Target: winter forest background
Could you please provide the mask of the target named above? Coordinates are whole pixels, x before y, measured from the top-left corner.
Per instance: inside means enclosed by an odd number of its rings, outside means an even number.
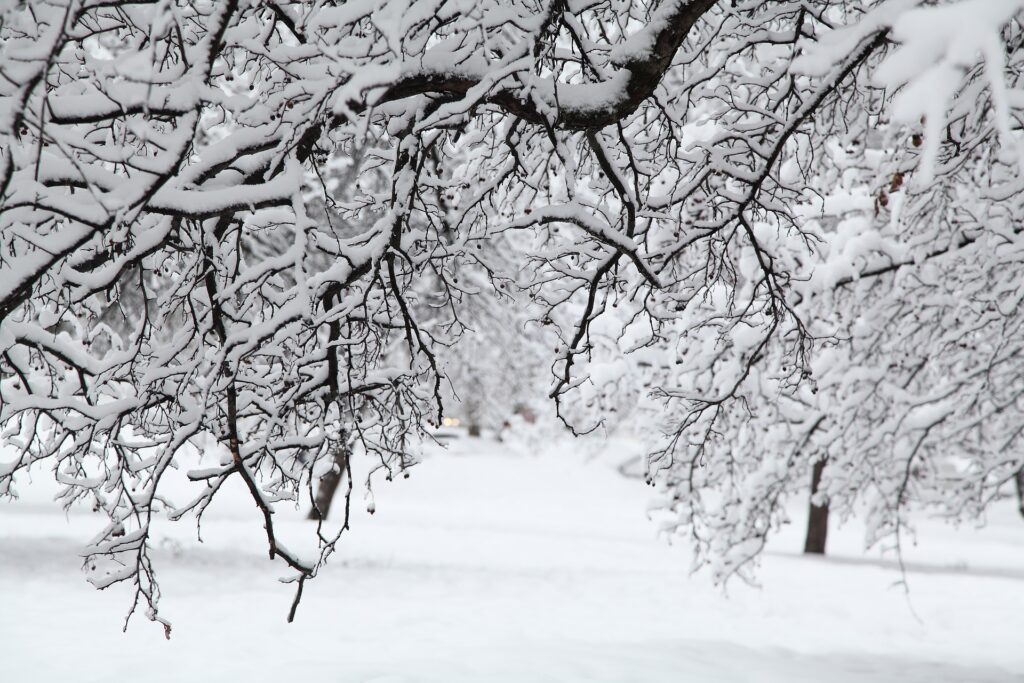
[[[102,681],[146,673],[147,680],[274,680],[297,674],[329,680],[1014,681],[1024,669],[1024,0],[0,0],[0,679]]]

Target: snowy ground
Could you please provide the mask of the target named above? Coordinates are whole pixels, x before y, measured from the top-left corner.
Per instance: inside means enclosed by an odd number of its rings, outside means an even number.
[[[169,528],[160,559],[165,614],[175,625],[170,642],[156,625],[136,618],[126,635],[120,629],[128,598],[114,590],[98,593],[82,579],[76,554],[98,523],[90,511],[73,511],[67,518],[50,502],[46,485],[23,487],[23,501],[0,505],[0,681],[300,681],[673,681],[830,681],[1024,681],[1024,521],[1009,504],[994,510],[988,528],[958,530],[935,523],[922,525],[918,546],[909,550],[909,596],[895,584],[901,577],[893,563],[858,552],[861,531],[851,524],[831,537],[832,559],[801,558],[799,524],[777,539],[760,572],[762,589],[732,583],[726,596],[702,575],[687,577],[687,551],[664,544],[644,514],[650,489],[615,472],[615,452],[593,459],[577,453],[518,454],[488,441],[466,440],[416,466],[412,478],[376,487],[376,515],[359,512],[337,558],[308,588],[295,624],[284,623],[292,589],[274,582],[283,571],[265,559],[257,520],[241,494],[212,511],[200,546],[186,528]],[[279,522],[292,532],[302,532],[307,523],[295,519]]]

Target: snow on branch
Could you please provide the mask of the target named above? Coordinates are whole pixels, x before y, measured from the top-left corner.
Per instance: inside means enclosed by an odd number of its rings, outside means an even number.
[[[866,500],[873,542],[899,540],[915,504],[957,517],[979,514],[1019,467],[1021,197],[1022,3],[1017,0],[875,1],[785,0],[354,0],[334,6],[305,0],[253,2],[39,0],[0,8],[0,413],[4,442],[0,494],[16,495],[23,471],[50,466],[65,504],[88,503],[107,518],[86,552],[89,577],[99,587],[128,583],[145,615],[166,625],[150,551],[154,525],[203,513],[228,481],[242,483],[264,529],[266,550],[296,584],[293,619],[304,584],[321,570],[349,523],[319,521],[310,546],[286,538],[278,512],[311,505],[324,473],[393,477],[415,463],[419,443],[470,387],[486,387],[489,405],[511,410],[534,377],[544,375],[558,416],[577,435],[625,425],[655,435],[648,478],[661,488],[665,528],[693,540],[698,564],[714,563],[718,577],[745,576],[811,469],[822,462],[819,497],[848,512]],[[166,492],[181,469],[190,493],[177,502]]]

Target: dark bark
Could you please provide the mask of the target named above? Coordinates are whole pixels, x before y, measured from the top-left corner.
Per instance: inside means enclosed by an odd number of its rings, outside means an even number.
[[[1016,472],[1015,478],[1018,506],[1021,514],[1024,516],[1024,468],[1022,468]]]
[[[828,528],[829,508],[827,502],[820,506],[814,504],[814,497],[818,491],[826,462],[824,458],[815,462],[812,470],[811,499],[809,506],[809,514],[804,553],[825,555]]]
[[[652,95],[670,66],[677,51],[694,25],[715,6],[718,0],[692,0],[678,3],[672,11],[663,16],[649,50],[613,65],[627,72],[625,86],[618,98],[589,105],[559,106],[552,122],[548,114],[539,110],[532,99],[510,90],[496,90],[482,98],[481,102],[497,105],[513,115],[531,122],[568,130],[599,130],[623,120],[638,108],[642,102]],[[445,72],[422,71],[413,73],[397,81],[388,88],[376,104],[381,104],[423,94],[431,94],[443,97],[462,97],[481,84],[478,79],[467,75],[461,76]],[[359,111],[363,103],[353,102],[348,105],[354,111]]]
[[[338,488],[348,468],[350,448],[344,441],[333,448],[333,468],[319,479],[319,485],[313,507],[309,512],[308,519],[313,520],[322,520],[327,519],[329,511]]]

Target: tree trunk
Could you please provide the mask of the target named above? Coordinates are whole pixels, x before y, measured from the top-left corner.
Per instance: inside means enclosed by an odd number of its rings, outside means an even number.
[[[828,526],[829,508],[827,503],[820,506],[813,504],[814,496],[818,491],[826,461],[824,458],[814,463],[812,471],[811,498],[809,505],[809,516],[804,550],[804,554],[825,554]]]
[[[314,500],[314,505],[307,518],[311,520],[322,520],[327,519],[331,505],[337,490],[348,467],[349,448],[346,438],[343,434],[342,442],[333,449],[333,468],[320,478],[317,493]]]
[[[1021,514],[1024,516],[1024,467],[1017,471],[1015,477],[1016,489],[1017,493],[1018,505]]]

